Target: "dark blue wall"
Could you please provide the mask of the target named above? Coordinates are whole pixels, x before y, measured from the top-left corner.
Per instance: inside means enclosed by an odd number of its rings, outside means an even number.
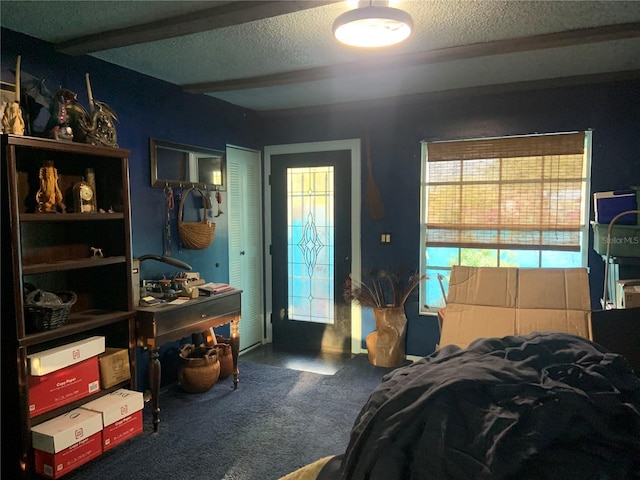
[[[217,149],[233,144],[259,149],[266,145],[358,138],[370,133],[374,174],[388,215],[381,221],[370,221],[363,203],[362,226],[362,266],[373,268],[391,268],[400,264],[417,268],[419,251],[420,141],[593,129],[592,192],[619,189],[640,183],[640,80],[562,88],[482,95],[417,97],[409,101],[362,104],[349,109],[334,107],[319,113],[261,116],[202,95],[188,95],[177,87],[86,56],[74,57],[58,54],[48,44],[2,29],[2,80],[12,82],[16,55],[21,53],[23,71],[47,80],[50,89],[62,85],[78,93],[81,101],[86,97],[84,74],[90,72],[94,97],[109,104],[119,116],[118,131],[120,146],[131,150],[131,187],[134,255],[162,252],[163,211],[161,190],[150,188],[148,138],[152,137]],[[218,223],[214,247],[206,251],[186,251],[179,255],[174,244],[174,256],[195,265],[209,281],[224,281],[228,278],[227,257],[226,218],[223,214]],[[418,303],[407,303],[409,322],[407,352],[414,355],[430,354],[439,338],[435,318],[417,316]],[[592,301],[595,309],[602,294],[603,266],[602,258],[590,249],[589,260]],[[373,328],[372,314],[364,309],[363,335]],[[392,232],[392,246],[379,245],[379,232]],[[362,191],[364,196],[367,179],[363,163]]]
[[[621,189],[640,184],[640,81],[633,80],[564,88],[468,96],[430,96],[384,105],[362,106],[348,110],[337,107],[327,109],[322,113],[273,117],[265,126],[265,140],[271,144],[281,144],[329,139],[358,138],[370,132],[373,169],[387,212],[387,217],[380,221],[370,221],[363,204],[367,176],[363,176],[362,263],[364,268],[391,268],[395,265],[419,265],[420,140],[443,140],[553,132],[593,130],[591,192]],[[418,303],[407,304],[409,323],[407,350],[410,354],[423,355],[431,353],[438,340],[438,331],[435,318],[417,316]],[[603,290],[604,264],[602,258],[592,250],[593,238],[590,231],[589,265],[592,308],[598,309]],[[363,311],[363,335],[374,328],[370,311]],[[388,246],[379,244],[380,232],[391,232],[394,245]],[[589,218],[594,218],[592,205]]]

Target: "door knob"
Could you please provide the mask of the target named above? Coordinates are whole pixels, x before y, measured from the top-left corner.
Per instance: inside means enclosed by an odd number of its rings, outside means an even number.
[[[245,251],[243,249],[241,252],[240,250],[240,255],[245,255]]]

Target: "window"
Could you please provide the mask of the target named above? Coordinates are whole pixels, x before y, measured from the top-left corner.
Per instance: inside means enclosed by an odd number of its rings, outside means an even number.
[[[287,216],[288,266],[288,312],[290,319],[319,323],[334,324],[334,247],[335,243],[334,234],[334,166],[315,167],[287,168]]]
[[[421,305],[430,305],[424,311],[434,311],[443,306],[450,270],[453,265],[541,268],[586,266],[588,239],[588,192],[590,165],[591,132],[565,133],[422,143],[423,169],[421,191],[421,271],[426,272],[431,281],[421,283]]]

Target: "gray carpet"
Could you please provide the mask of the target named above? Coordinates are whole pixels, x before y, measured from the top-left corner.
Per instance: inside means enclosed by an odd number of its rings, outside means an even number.
[[[177,385],[166,388],[160,396],[160,424],[158,433],[152,433],[150,405],[145,404],[143,433],[63,477],[68,480],[113,478],[138,480],[168,478],[175,480],[225,480],[276,479],[304,465],[328,455],[343,453],[347,446],[352,425],[371,392],[390,369],[374,367],[368,363],[366,355],[357,355],[334,375],[323,375],[239,360],[240,380],[238,389],[234,391],[231,377],[221,380],[210,391],[200,394],[186,394]]]

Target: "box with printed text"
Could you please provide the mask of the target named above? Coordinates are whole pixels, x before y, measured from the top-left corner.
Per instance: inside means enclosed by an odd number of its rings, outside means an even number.
[[[102,389],[107,389],[119,383],[130,379],[131,375],[128,349],[106,348],[104,352],[99,357],[99,362],[101,382]]]
[[[88,403],[81,407],[101,414],[103,423],[103,450],[106,451],[141,433],[143,428],[143,421],[142,410],[144,405],[143,394],[140,392],[123,389],[119,389],[110,393]]]
[[[81,362],[42,376],[28,376],[29,390],[29,413],[31,417],[36,416],[62,406],[76,400],[83,398],[100,391],[99,377],[98,358],[95,356]]]
[[[31,428],[34,452],[35,472],[43,476],[56,479],[97,457],[102,454],[102,420],[99,413],[81,409],[75,409],[65,414]]]
[[[94,336],[89,338],[50,349],[28,355],[30,374],[36,376],[46,375],[53,372],[100,354],[105,351],[105,337],[101,336]]]
[[[607,255],[607,245],[609,245],[609,256],[632,257],[640,257],[640,225],[612,225],[609,236],[609,224],[600,224],[592,223],[594,238],[594,250],[601,255]]]

